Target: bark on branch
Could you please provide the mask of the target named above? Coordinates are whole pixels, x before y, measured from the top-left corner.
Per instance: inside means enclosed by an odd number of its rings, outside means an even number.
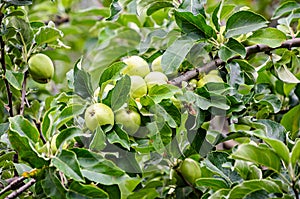
[[[175,85],[180,86],[183,81],[187,81],[195,77],[200,73],[206,73],[217,68],[218,67],[226,63],[226,62],[218,58],[214,60],[213,61],[206,64],[193,70],[185,72],[185,73],[171,80],[170,83],[171,84]],[[247,59],[250,55],[255,54],[261,52],[266,52],[281,48],[285,48],[290,49],[293,47],[300,47],[300,38],[295,38],[286,41],[282,43],[279,47],[273,48],[270,47],[266,45],[260,44],[255,45],[246,47],[246,57]],[[236,56],[231,58],[231,59],[227,61],[228,63],[235,59],[241,59],[241,57],[240,56]]]

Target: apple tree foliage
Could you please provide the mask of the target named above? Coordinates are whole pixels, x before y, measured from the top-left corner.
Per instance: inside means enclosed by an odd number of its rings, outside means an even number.
[[[0,198],[159,198],[287,198],[299,198],[300,186],[300,171],[299,167],[300,149],[299,131],[300,127],[300,62],[299,58],[300,36],[300,4],[296,1],[178,0],[85,0],[0,0],[0,137]],[[168,76],[169,84],[155,85],[149,88],[146,95],[138,99],[130,97],[131,78],[121,72],[127,65],[121,60],[134,55],[142,57],[150,66],[154,59],[162,55],[161,65],[163,73]],[[92,131],[87,129],[84,119],[85,108],[96,102],[106,104],[115,112],[126,105],[141,115],[141,126],[136,134],[128,134],[122,125],[103,125]],[[33,80],[28,70],[28,59],[36,53],[45,53],[55,62],[55,76],[48,84],[39,84]],[[214,71],[220,81],[197,84],[209,71]],[[186,158],[193,159],[198,165],[185,165],[185,172],[181,172],[180,167]],[[94,97],[94,91],[99,87],[99,93]],[[110,90],[104,88],[113,84]],[[186,171],[190,168],[190,177]]]

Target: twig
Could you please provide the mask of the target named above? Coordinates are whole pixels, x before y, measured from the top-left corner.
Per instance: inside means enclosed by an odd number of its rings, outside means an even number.
[[[291,187],[292,185],[292,189],[295,195],[295,199],[299,199],[299,193],[295,186],[296,182],[295,184],[295,181],[293,181]]]
[[[19,178],[20,177],[13,177],[8,179],[7,180],[6,178],[5,183],[0,184],[0,189],[3,189],[4,188],[6,184],[10,184],[11,183],[15,180]]]
[[[217,59],[193,70],[185,72],[185,73],[171,80],[169,83],[175,85],[180,86],[183,81],[187,81],[195,77],[200,73],[204,72],[206,73],[217,68],[217,67],[226,63],[227,62],[220,60],[222,59],[217,58]],[[255,53],[271,51],[276,49],[283,48],[291,49],[293,47],[300,47],[300,38],[296,38],[285,41],[279,47],[273,48],[270,47],[266,45],[260,44],[255,45],[246,47],[246,58]],[[233,57],[227,61],[228,63],[235,59],[241,59],[241,57],[239,56],[235,56]]]
[[[24,75],[24,79],[22,85],[22,93],[21,98],[20,111],[20,115],[23,115],[25,106],[26,90],[26,85],[27,81],[28,71],[26,71]]]
[[[25,180],[25,177],[21,176],[22,177],[12,178],[14,179],[10,184],[0,191],[0,196],[6,192],[12,189],[13,187],[22,182]]]
[[[8,80],[5,78],[4,77],[5,87],[6,86],[8,102],[9,110],[9,114],[12,118],[13,114],[13,107],[12,98],[12,94]],[[5,44],[2,36],[0,36],[0,40],[1,54],[1,60],[0,60],[3,70],[3,72],[4,76],[5,77],[6,71],[5,53]],[[0,28],[2,25],[4,15],[1,11],[0,13]]]
[[[33,183],[34,185],[36,181],[35,179],[31,179],[30,181],[21,187],[17,190],[13,192],[6,197],[4,198],[7,199],[13,199],[20,195],[22,193],[27,189],[33,185]]]

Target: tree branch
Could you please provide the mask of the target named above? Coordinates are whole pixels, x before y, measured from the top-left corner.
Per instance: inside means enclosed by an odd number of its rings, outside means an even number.
[[[2,36],[0,36],[1,57],[1,60],[0,60],[2,67],[4,76],[4,80],[6,88],[8,101],[9,110],[9,114],[12,118],[13,114],[13,108],[12,97],[12,93],[10,87],[10,85],[8,81],[5,77],[6,71],[5,52],[5,44]],[[4,15],[1,11],[0,16],[0,27],[2,27],[2,24]]]
[[[217,58],[217,59],[193,70],[185,72],[185,73],[169,81],[169,83],[174,85],[181,86],[182,81],[187,81],[197,76],[198,74],[203,72],[206,73],[210,71],[215,69],[221,65],[225,64],[227,62],[220,60],[222,59]],[[270,47],[266,45],[260,44],[255,45],[246,47],[246,57],[247,59],[250,55],[255,54],[261,52],[265,52],[270,51],[281,48],[285,48],[290,49],[293,47],[300,47],[300,38],[296,38],[285,41],[279,47],[273,48]],[[239,56],[234,56],[227,61],[228,63],[235,59],[241,59],[241,57]]]
[[[20,177],[16,177],[12,178],[13,180],[10,184],[0,191],[0,196],[6,192],[12,189],[20,183],[24,181],[25,179],[26,178],[22,176]]]
[[[28,73],[28,71],[26,71],[24,75],[24,79],[22,85],[22,93],[21,98],[20,111],[20,115],[23,115],[25,106],[26,90],[26,85]]]
[[[34,183],[35,185],[36,180],[35,179],[31,179],[30,181],[21,187],[17,190],[8,195],[5,199],[13,199],[20,195],[21,194],[27,189],[30,188]]]

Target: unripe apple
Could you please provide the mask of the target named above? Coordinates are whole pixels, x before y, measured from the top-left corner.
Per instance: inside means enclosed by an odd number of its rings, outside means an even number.
[[[138,76],[130,76],[131,80],[130,96],[133,98],[139,98],[147,94],[147,86],[145,81],[142,77]]]
[[[153,60],[152,65],[151,64],[152,71],[162,72],[163,71],[162,68],[161,64],[162,56],[162,55]]]
[[[91,105],[86,109],[85,116],[85,121],[87,128],[93,131],[94,130],[99,126],[105,125],[108,124],[113,125],[114,123],[114,114],[111,108],[108,106],[102,103],[96,103]]]
[[[158,85],[167,84],[168,79],[167,77],[164,73],[160,72],[151,72],[147,75],[146,75],[144,79],[147,85],[148,89],[149,89],[155,85]]]
[[[47,83],[50,81],[54,74],[54,68],[52,60],[46,55],[44,54],[38,53],[40,54],[36,54],[30,57],[29,62],[28,60],[29,71],[34,81],[38,82],[39,83]]]
[[[189,81],[189,85],[194,88],[198,86],[197,85],[198,81],[196,79],[192,79]]]
[[[201,177],[201,169],[199,165],[199,163],[194,160],[190,158],[186,158],[182,163],[180,166],[180,171],[182,175],[189,183],[194,184],[196,180],[197,179]]]
[[[137,76],[145,77],[150,71],[148,63],[142,58],[138,56],[132,56],[123,60],[123,61],[127,66],[122,71],[123,74],[126,74],[130,76],[136,75]]]
[[[223,82],[223,80],[220,76],[213,74],[210,74],[206,75],[198,81],[197,86],[199,87],[203,87],[206,83],[213,82]]]
[[[139,128],[141,124],[141,118],[140,114],[132,110],[126,108],[122,108],[115,113],[115,118],[116,124],[121,124],[123,125],[123,129],[129,134],[132,135],[136,133]]]

